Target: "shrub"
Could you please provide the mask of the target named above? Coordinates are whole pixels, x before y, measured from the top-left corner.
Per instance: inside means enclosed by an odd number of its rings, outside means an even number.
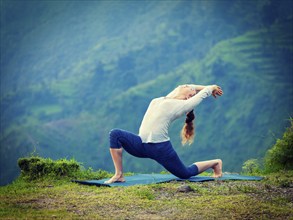
[[[34,157],[31,157],[27,158],[20,158],[18,161],[18,166],[20,167],[22,176],[27,177],[30,179],[36,179],[40,177],[49,176],[58,176],[56,177],[66,176],[70,177],[74,176],[74,174],[80,170],[80,164],[76,161],[73,159],[70,160],[62,159],[55,161],[49,158]]]
[[[66,159],[62,159],[54,161],[49,158],[44,158],[36,156],[25,158],[20,158],[18,161],[18,165],[21,170],[21,176],[26,180],[35,180],[39,178],[45,177],[49,177],[52,179],[57,179],[61,177],[66,177],[78,179],[100,179],[107,178],[111,176],[111,174],[103,170],[93,171],[93,169],[91,168],[86,169],[81,166],[80,163],[73,159],[68,160]]]
[[[246,173],[251,174],[255,173],[259,173],[260,171],[260,164],[258,160],[256,159],[250,159],[245,162],[244,163],[242,167],[243,172]]]
[[[267,172],[274,172],[282,170],[293,170],[293,120],[291,119],[290,118],[291,123],[291,127],[287,128],[284,134],[282,139],[278,139],[273,147],[266,153],[265,160],[265,168]]]

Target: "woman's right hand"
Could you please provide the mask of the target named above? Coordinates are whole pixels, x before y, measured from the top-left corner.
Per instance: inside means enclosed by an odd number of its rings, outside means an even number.
[[[215,85],[214,84],[213,89],[212,96],[213,94],[214,98],[217,98],[217,94],[219,96],[223,95],[223,90],[221,89],[222,88],[217,85]]]

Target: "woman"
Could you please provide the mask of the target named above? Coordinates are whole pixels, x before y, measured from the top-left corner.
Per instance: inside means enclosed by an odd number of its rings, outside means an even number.
[[[152,100],[145,114],[139,130],[139,136],[126,131],[118,129],[113,129],[110,133],[110,151],[115,169],[115,175],[105,183],[110,184],[116,182],[124,182],[122,163],[122,152],[123,148],[129,153],[134,156],[142,158],[151,158],[161,164],[164,168],[177,177],[184,179],[194,176],[210,168],[214,169],[214,173],[213,177],[217,178],[222,176],[222,161],[218,159],[200,162],[196,162],[187,167],[183,164],[171,144],[168,134],[168,129],[172,121],[186,114],[185,124],[182,130],[182,143],[185,144],[187,142],[192,143],[194,135],[193,121],[194,119],[193,109],[204,99],[212,95],[216,98],[217,96],[221,96],[223,93],[222,89],[216,85],[205,86],[197,85],[180,85],[165,97],[156,98]]]

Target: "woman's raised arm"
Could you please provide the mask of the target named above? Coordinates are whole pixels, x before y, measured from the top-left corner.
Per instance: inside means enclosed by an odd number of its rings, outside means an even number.
[[[209,86],[204,86],[204,88],[202,90],[192,97],[186,100],[182,100],[181,103],[180,110],[177,112],[180,114],[186,113],[190,111],[200,104],[202,100],[212,95],[215,97],[217,96],[215,95],[221,96],[223,93],[222,89],[219,86],[215,85],[207,85]]]
[[[202,85],[188,84],[186,85],[189,86],[195,89],[195,90],[200,91],[206,87],[207,86]]]

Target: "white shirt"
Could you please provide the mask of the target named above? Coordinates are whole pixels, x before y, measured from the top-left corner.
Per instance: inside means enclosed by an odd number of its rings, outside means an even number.
[[[182,100],[169,98],[165,97],[156,98],[151,101],[142,121],[139,131],[139,135],[141,138],[143,143],[157,143],[166,141],[170,140],[168,134],[168,130],[171,123],[176,119],[191,111],[205,98],[211,95],[213,90],[213,86],[207,86],[198,93],[192,97],[186,100]]]

